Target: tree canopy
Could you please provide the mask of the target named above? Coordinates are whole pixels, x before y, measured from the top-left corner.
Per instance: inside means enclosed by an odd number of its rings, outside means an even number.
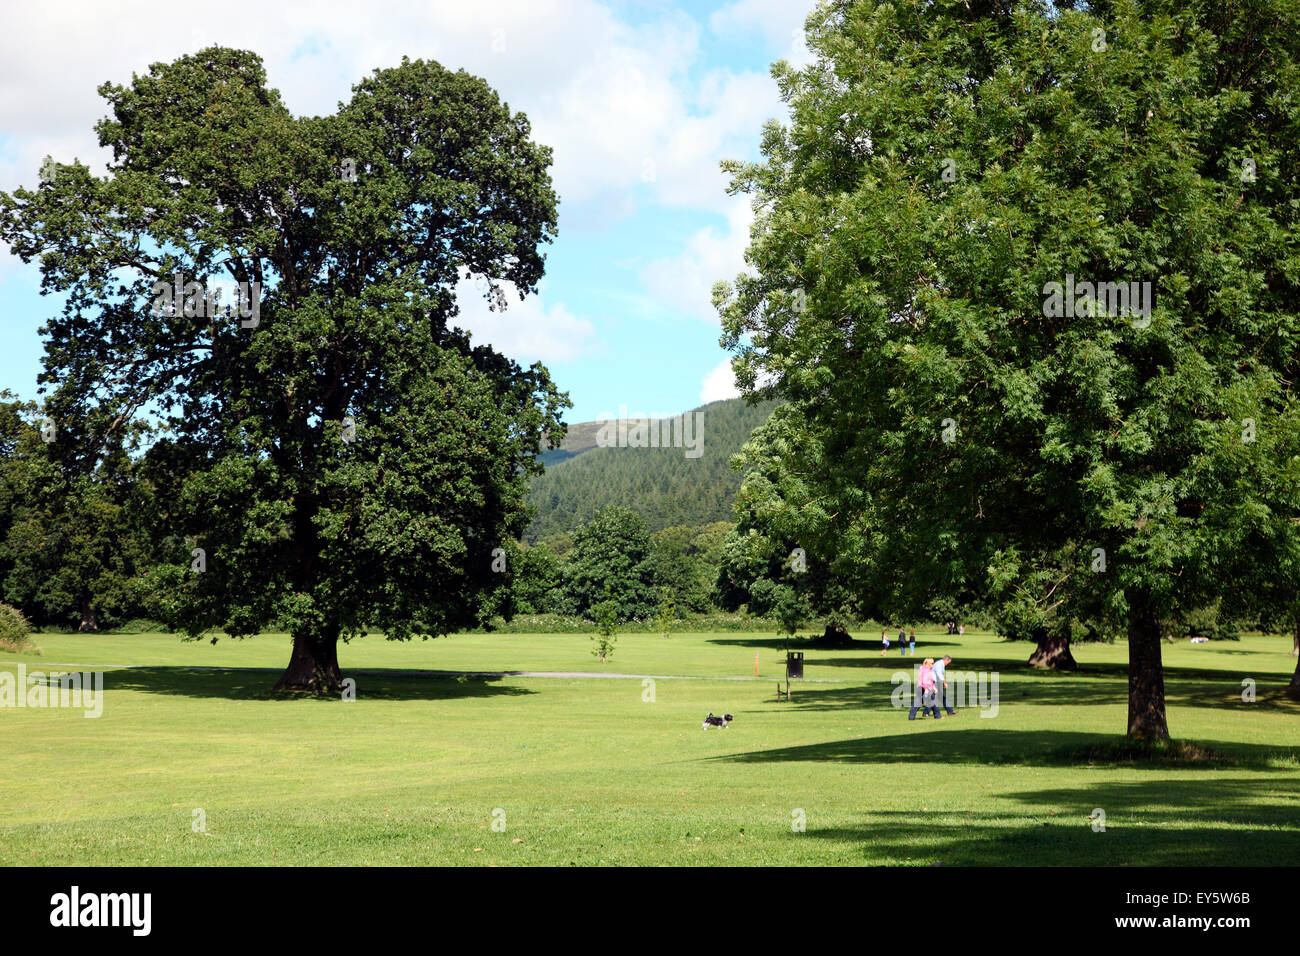
[[[590,615],[599,604],[609,601],[617,608],[617,618],[621,621],[647,618],[655,611],[656,600],[651,542],[644,518],[631,509],[613,506],[603,510],[574,534],[574,545],[566,564],[566,586],[574,613]]]
[[[1294,556],[1292,524],[1300,515],[1300,424],[1295,401],[1300,323],[1297,307],[1297,53],[1300,10],[1271,0],[1238,7],[1174,0],[1079,3],[855,0],[822,4],[808,19],[809,66],[773,68],[792,118],[764,129],[762,163],[728,163],[734,191],[752,194],[758,212],[748,254],[755,271],[714,290],[739,380],[748,396],[785,399],[766,431],[787,429],[783,526],[811,553],[831,556],[864,605],[884,600],[918,612],[936,595],[991,590],[1014,600],[1021,620],[1050,628],[1095,615],[1123,620],[1130,648],[1129,734],[1146,738],[1168,737],[1160,656],[1161,622],[1261,578],[1255,547],[1266,539]]]
[[[465,276],[481,277],[494,308],[506,307],[505,282],[524,296],[536,288],[556,225],[556,200],[548,173],[551,151],[530,141],[530,125],[478,78],[415,59],[364,78],[332,117],[293,117],[267,82],[261,59],[251,52],[213,47],[99,89],[112,111],[96,128],[114,160],[101,178],[83,164],[50,164],[38,189],[0,195],[0,235],[24,261],[39,261],[44,292],[65,294],[67,304],[47,322],[44,385],[69,467],[83,470],[140,410],[158,416],[164,430],[142,465],[161,502],[157,531],[171,542],[170,562],[154,575],[159,613],[195,637],[219,629],[240,637],[278,621],[294,633],[294,654],[281,686],[326,690],[340,683],[335,644],[375,624],[397,639],[481,622],[501,581],[492,569],[493,549],[524,531],[527,485],[543,437],[562,438],[564,397],[540,364],[525,369],[455,328],[455,284]]]

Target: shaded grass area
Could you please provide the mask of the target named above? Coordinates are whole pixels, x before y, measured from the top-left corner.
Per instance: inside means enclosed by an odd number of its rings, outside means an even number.
[[[1234,744],[1227,751],[1188,741],[1174,741],[1163,745],[1138,743],[1099,734],[1064,731],[1032,731],[955,727],[933,735],[912,733],[865,738],[858,738],[735,754],[722,759],[753,763],[810,762],[840,762],[861,764],[1014,765],[1030,765],[1074,768],[1112,766],[1152,769],[1207,770],[1230,768],[1248,770],[1300,770],[1300,745],[1285,747]]]
[[[583,635],[474,635],[404,646],[366,638],[343,649],[340,662],[356,681],[357,700],[279,697],[270,692],[289,651],[283,634],[220,644],[184,644],[167,635],[45,635],[45,659],[22,658],[28,669],[107,665],[104,716],[91,721],[72,710],[0,709],[0,864],[31,864],[861,865],[1293,865],[1300,847],[1300,708],[1279,695],[1295,665],[1282,638],[1244,638],[1239,644],[1166,647],[1172,747],[1136,747],[1125,742],[1125,646],[1077,647],[1080,672],[1047,674],[1023,666],[1030,648],[970,632],[962,638],[918,634],[947,644],[956,668],[1000,674],[997,717],[969,708],[944,721],[916,720],[891,705],[892,677],[921,659],[880,658],[878,646],[808,650],[806,674],[832,683],[797,683],[793,702],[777,702],[773,686],[782,666],[781,641],[703,634],[622,636],[612,664],[596,665]],[[751,677],[758,652],[760,680],[585,680],[418,673],[424,671],[556,670]],[[699,729],[707,711],[738,717],[725,732]],[[1241,700],[1242,679],[1258,681],[1258,701]],[[19,657],[0,654],[0,668],[14,669]],[[1105,813],[1106,831],[1093,830],[1097,809]],[[206,829],[194,830],[195,810],[202,810]]]
[[[1121,765],[1154,767],[1214,769],[1232,767],[1255,769],[1300,769],[1300,747],[1283,748],[1236,745],[1232,751],[1226,752],[1193,742],[1176,740],[1147,742],[1124,740],[1117,742],[1107,740],[1082,746],[1064,746],[1051,752],[1050,758],[1063,765]]]
[[[329,707],[337,702],[335,698],[306,693],[288,694],[272,690],[280,671],[264,668],[241,670],[201,670],[179,667],[136,667],[112,672],[112,685],[118,690],[216,700],[249,700],[287,703],[316,701]],[[362,685],[367,700],[442,701],[463,698],[481,698],[495,696],[519,696],[535,693],[527,687],[505,683],[500,678],[478,675],[462,675],[454,677],[439,675],[422,676],[395,670],[371,670],[352,678]]]

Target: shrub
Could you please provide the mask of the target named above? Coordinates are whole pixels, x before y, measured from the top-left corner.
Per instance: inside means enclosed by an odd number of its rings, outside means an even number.
[[[40,649],[30,641],[31,625],[19,610],[9,605],[0,603],[0,650],[21,653],[40,653]]]
[[[592,652],[602,664],[611,657],[616,639],[615,635],[620,611],[618,603],[611,600],[606,600],[594,605],[591,610],[597,626],[597,633],[591,637],[595,644]]]
[[[664,638],[668,638],[675,626],[677,619],[677,613],[675,601],[670,588],[665,587],[661,589],[660,601],[655,623],[656,628],[662,632]]]

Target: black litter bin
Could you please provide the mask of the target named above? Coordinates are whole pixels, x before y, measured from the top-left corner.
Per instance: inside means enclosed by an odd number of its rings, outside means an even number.
[[[786,677],[787,681],[794,679],[803,679],[804,656],[803,652],[787,652],[786,663]]]

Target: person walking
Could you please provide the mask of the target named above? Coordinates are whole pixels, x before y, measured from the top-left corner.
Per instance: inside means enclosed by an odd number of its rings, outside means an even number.
[[[900,656],[904,656],[906,653],[906,632],[900,629],[898,640],[900,648]]]
[[[910,657],[915,655],[915,644],[916,640],[914,631],[912,631],[909,636],[908,640],[909,652]]]
[[[929,716],[932,710],[934,718],[941,719],[935,704],[935,683],[932,659],[927,658],[921,665],[918,676],[918,684],[919,694],[914,692],[913,702],[909,715],[909,720],[915,720],[918,708],[922,711],[922,716]]]
[[[939,712],[937,701],[937,689],[933,658],[925,658],[922,667],[924,672],[928,668],[929,684],[923,683],[922,706],[928,714],[936,719],[944,719]]]
[[[946,668],[952,659],[948,654],[941,659],[935,662],[932,669],[938,700],[936,707],[936,713],[940,702],[948,715],[955,715],[955,711],[952,705],[953,699],[949,692],[948,683],[946,679]]]
[[[882,642],[883,648],[881,654],[882,657],[887,655],[889,649],[890,643],[887,631],[882,629]]]

